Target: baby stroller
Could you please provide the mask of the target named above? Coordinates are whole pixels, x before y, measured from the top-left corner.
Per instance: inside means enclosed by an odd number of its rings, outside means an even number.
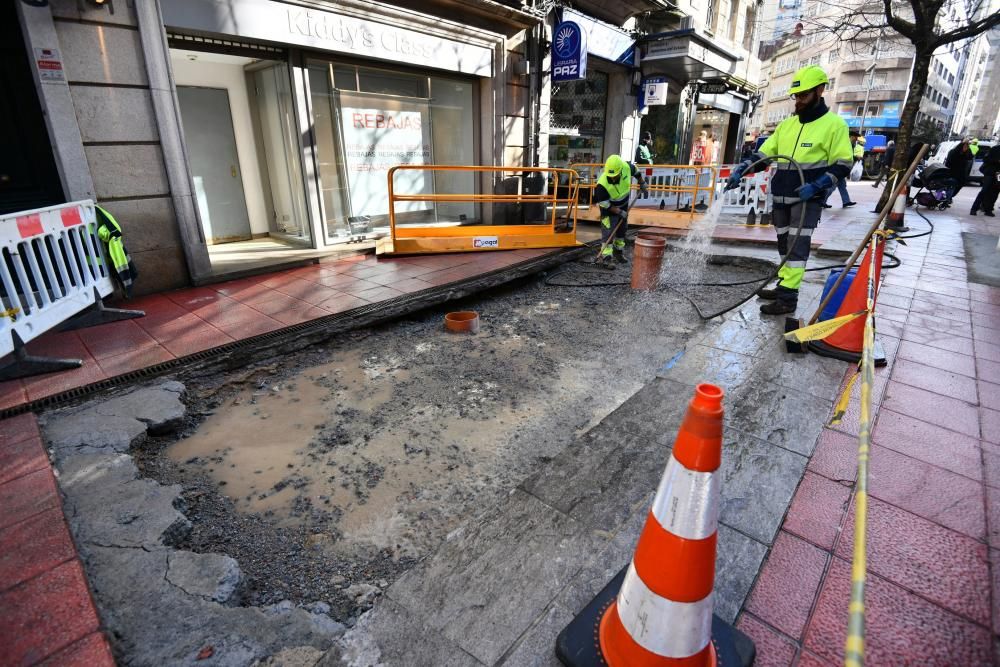
[[[952,202],[952,197],[957,187],[957,182],[951,170],[942,164],[938,163],[932,163],[927,165],[918,171],[913,180],[913,184],[919,189],[912,199],[919,205],[932,210],[943,210],[949,208]]]

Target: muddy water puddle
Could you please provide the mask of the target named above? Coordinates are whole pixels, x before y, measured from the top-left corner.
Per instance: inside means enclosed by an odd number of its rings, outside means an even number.
[[[352,351],[332,355],[329,362],[278,382],[247,387],[218,407],[193,434],[170,447],[167,455],[178,464],[198,467],[209,474],[240,511],[268,515],[283,523],[307,522],[324,528],[315,539],[323,548],[388,550],[395,558],[420,555],[440,538],[441,529],[449,529],[482,490],[498,486],[508,452],[503,449],[522,423],[535,417],[535,409],[521,401],[508,401],[498,387],[504,378],[453,379],[451,392],[421,391],[421,382],[407,366],[416,358],[432,356],[455,342],[443,333],[439,343],[433,339],[413,345],[410,358]],[[506,337],[496,346],[509,353],[524,346],[519,337]],[[483,349],[465,350],[464,363],[483,359]]]

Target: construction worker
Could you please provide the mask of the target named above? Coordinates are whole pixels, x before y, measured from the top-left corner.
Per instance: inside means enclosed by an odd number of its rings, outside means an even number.
[[[624,253],[626,242],[627,220],[632,178],[636,179],[642,196],[648,196],[648,186],[640,170],[632,163],[626,161],[619,155],[615,154],[608,157],[601,175],[594,190],[594,199],[601,211],[601,232],[602,250],[595,264],[613,270],[612,257],[619,263],[624,264],[628,261]]]
[[[761,306],[761,313],[775,315],[795,312],[799,290],[809,256],[811,237],[820,220],[823,199],[839,182],[848,177],[854,157],[846,122],[837,114],[829,110],[822,97],[829,80],[822,68],[812,65],[799,69],[794,76],[789,91],[795,101],[795,114],[784,120],[753,156],[736,168],[727,182],[727,189],[738,187],[741,179],[747,172],[752,162],[776,155],[790,155],[803,170],[806,183],[802,184],[794,164],[778,159],[776,172],[771,181],[773,200],[772,222],[777,234],[778,250],[783,258],[787,252],[787,261],[778,273],[779,282],[776,288],[758,291],[758,297],[772,302]],[[789,249],[789,234],[798,224],[804,205],[805,211],[801,231]],[[755,168],[765,167],[763,162]]]

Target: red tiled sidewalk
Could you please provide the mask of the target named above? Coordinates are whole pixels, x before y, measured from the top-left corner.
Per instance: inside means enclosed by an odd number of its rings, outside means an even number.
[[[874,665],[989,665],[1000,659],[1000,544],[1000,289],[967,282],[961,230],[1000,233],[1000,223],[964,216],[975,190],[948,212],[934,215],[935,233],[897,249],[904,266],[886,273],[877,311],[878,332],[889,354],[890,366],[876,371],[873,401],[875,413],[869,482],[866,663]],[[851,411],[840,425],[823,431],[782,527],[737,623],[758,644],[757,666],[842,664],[852,559],[859,389],[855,389]],[[927,228],[920,218],[908,212],[907,221],[915,231]]]
[[[87,583],[65,520],[57,486],[42,443],[35,416],[28,414],[0,422],[0,626],[4,639],[0,644],[0,665],[115,665],[109,647],[99,628],[99,620]]]
[[[0,410],[87,384],[288,326],[508,267],[554,251],[527,249],[488,253],[463,253],[378,259],[372,254],[362,254],[296,269],[138,298],[120,305],[146,311],[146,317],[68,332],[46,334],[26,346],[31,354],[84,360],[82,368],[0,383]]]

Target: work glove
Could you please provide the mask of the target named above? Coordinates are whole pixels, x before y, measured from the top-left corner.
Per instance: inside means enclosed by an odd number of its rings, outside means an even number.
[[[649,193],[648,183],[644,181],[639,184],[639,192],[642,197],[648,197]]]
[[[823,192],[834,187],[834,183],[830,174],[826,174],[813,181],[800,186],[795,191],[801,201],[807,201],[812,199]]]
[[[748,160],[744,160],[741,164],[734,169],[726,182],[725,191],[726,191],[738,188],[744,175],[749,168],[752,162]]]

